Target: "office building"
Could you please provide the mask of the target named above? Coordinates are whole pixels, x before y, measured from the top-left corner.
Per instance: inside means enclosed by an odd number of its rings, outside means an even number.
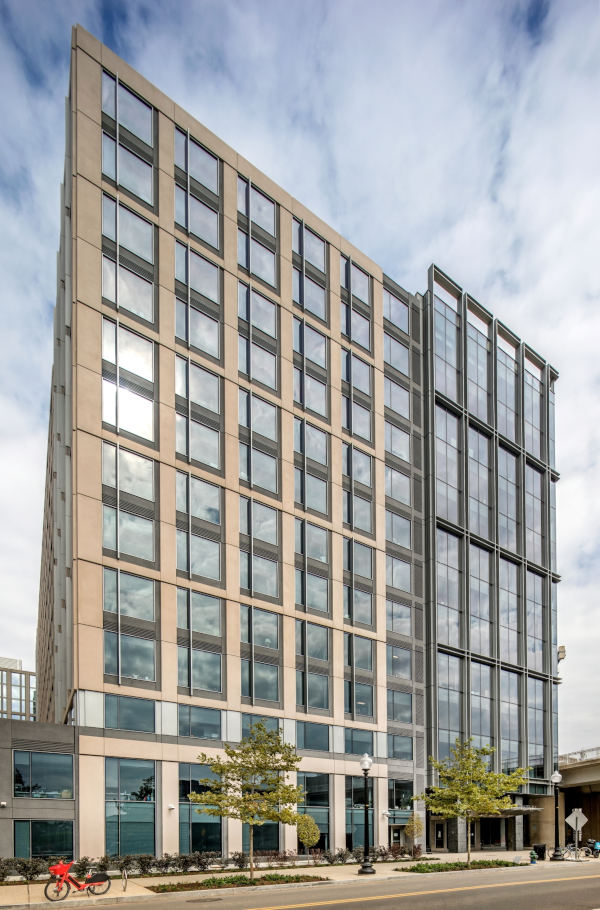
[[[87,854],[244,849],[248,835],[241,825],[191,813],[186,794],[200,775],[196,755],[241,739],[257,716],[278,727],[302,754],[300,781],[321,832],[321,848],[362,844],[364,787],[358,760],[365,751],[374,757],[369,786],[370,830],[375,843],[401,842],[412,799],[429,781],[427,755],[444,754],[456,734],[492,742],[504,766],[536,756],[536,776],[529,793],[546,793],[553,760],[552,704],[554,624],[552,409],[555,372],[434,266],[424,293],[413,294],[78,26],[73,32],[54,352],[37,655],[40,721],[77,725],[75,851]],[[257,848],[296,849],[296,830],[271,824],[259,829]],[[518,842],[522,832],[511,819],[477,831],[477,841]],[[426,838],[443,850],[461,834],[430,824]]]
[[[22,669],[22,663],[21,659],[4,658],[0,657],[0,719],[9,719],[31,721],[36,720],[36,677],[35,672]]]

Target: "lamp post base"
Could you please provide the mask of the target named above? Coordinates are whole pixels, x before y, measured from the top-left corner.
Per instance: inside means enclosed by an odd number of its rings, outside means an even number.
[[[358,870],[357,874],[361,875],[368,874],[376,874],[376,870],[372,866],[371,862],[367,861],[362,863],[361,867]]]
[[[564,856],[562,850],[559,848],[555,848],[551,856],[549,857],[550,861],[564,861]]]

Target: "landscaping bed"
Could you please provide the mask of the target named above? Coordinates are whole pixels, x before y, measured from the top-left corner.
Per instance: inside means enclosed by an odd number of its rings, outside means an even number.
[[[288,875],[277,873],[271,873],[251,879],[246,875],[242,874],[212,876],[201,881],[168,884],[147,885],[146,888],[156,893],[165,893],[213,889],[296,883],[319,882],[329,881],[326,877],[300,874],[296,875]]]
[[[456,871],[505,867],[512,867],[524,865],[529,865],[526,863],[517,863],[510,861],[498,859],[488,859],[486,860],[472,860],[470,864],[466,862],[459,861],[455,862],[422,862],[404,869],[396,869],[396,871],[419,873],[426,873]]]

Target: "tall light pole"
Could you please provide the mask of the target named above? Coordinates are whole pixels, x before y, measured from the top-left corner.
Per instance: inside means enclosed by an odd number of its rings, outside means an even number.
[[[369,841],[368,796],[368,777],[372,764],[372,759],[366,752],[361,759],[360,764],[364,777],[364,841],[363,862],[361,866],[358,870],[358,874],[375,874],[376,871],[369,860]]]
[[[558,861],[564,859],[559,842],[559,786],[562,780],[562,776],[558,770],[555,770],[553,774],[551,775],[550,780],[554,787],[554,818],[555,842],[554,851],[550,859],[554,861]]]

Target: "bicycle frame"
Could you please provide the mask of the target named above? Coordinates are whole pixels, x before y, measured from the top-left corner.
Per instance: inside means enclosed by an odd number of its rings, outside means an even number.
[[[67,863],[62,862],[50,867],[49,871],[54,877],[56,881],[56,887],[59,892],[67,882],[73,888],[78,891],[83,891],[99,882],[95,882],[91,879],[86,879],[80,883],[71,875],[69,870],[74,863],[74,861]]]

